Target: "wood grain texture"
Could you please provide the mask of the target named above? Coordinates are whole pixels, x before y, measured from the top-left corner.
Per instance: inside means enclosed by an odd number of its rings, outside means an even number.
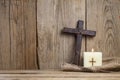
[[[3,80],[42,80],[40,79],[45,80],[118,80],[120,79],[120,75],[119,75],[120,73],[86,73],[78,72],[80,73],[76,72],[71,72],[55,71],[26,71],[22,70],[24,71],[8,71],[8,73],[6,72],[5,74],[5,71],[0,71],[0,73],[2,72],[3,74],[0,74],[0,79]]]
[[[10,37],[9,32],[10,34],[9,27],[9,0],[0,0],[0,69],[10,69]]]
[[[10,3],[10,31],[11,29],[10,33],[11,41],[10,39],[11,43],[11,56],[10,54],[11,62],[11,69],[35,69],[37,68],[36,61],[36,0],[11,0]]]
[[[26,40],[25,46],[26,44],[25,51],[26,51],[25,54],[26,58],[25,56],[26,62],[26,69],[38,69],[37,60],[37,55],[36,51],[37,47],[37,41],[36,43],[37,39],[37,36],[36,38],[37,34],[36,35],[37,31],[37,23],[36,25],[37,21],[37,8],[36,10],[37,6],[37,0],[29,0],[25,2],[25,0],[23,0],[24,2],[24,24],[26,33],[25,34],[25,42]]]
[[[79,19],[81,20],[85,20],[85,0],[38,0],[37,5],[37,18],[38,36],[38,49],[39,59],[40,69],[57,69],[61,67],[59,66],[65,62],[72,62],[73,57],[74,53],[74,44],[75,46],[74,40],[74,36],[69,35],[65,35],[61,34],[61,31],[63,28],[64,27],[76,28],[76,23]],[[83,39],[82,50],[83,52],[84,50],[84,46],[85,44]]]
[[[95,51],[102,51],[103,53],[103,57],[120,57],[120,48],[119,50],[120,46],[120,36],[119,38],[120,32],[120,16],[119,18],[120,14],[120,1],[118,0],[87,0],[87,28],[88,29],[96,30],[97,32],[96,37],[92,39],[87,39],[87,50],[89,51],[92,49],[90,48],[95,48]]]
[[[40,77],[36,78],[12,78],[6,77],[8,78],[0,78],[0,79],[5,80],[17,80],[15,79],[20,80],[42,80],[40,79],[45,80],[102,80],[100,79],[105,80],[119,80],[119,78],[110,78],[112,79],[108,78],[104,79],[105,78],[98,79],[100,78],[94,79],[96,78],[89,78],[91,79],[87,78],[38,78]]]

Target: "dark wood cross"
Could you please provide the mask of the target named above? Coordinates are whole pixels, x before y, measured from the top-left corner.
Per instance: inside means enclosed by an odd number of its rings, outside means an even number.
[[[77,28],[75,29],[71,28],[67,28],[65,27],[62,31],[62,32],[72,34],[74,34],[76,38],[76,42],[75,45],[76,43],[75,48],[75,55],[73,63],[77,65],[80,65],[80,59],[81,61],[80,57],[81,47],[82,40],[82,36],[89,36],[94,37],[96,35],[96,31],[87,30],[83,30],[83,26],[84,22],[82,20],[78,20],[77,24]]]
[[[93,66],[95,65],[93,64],[97,62],[93,60],[95,59],[93,57],[91,61],[88,62],[92,63],[92,67]]]

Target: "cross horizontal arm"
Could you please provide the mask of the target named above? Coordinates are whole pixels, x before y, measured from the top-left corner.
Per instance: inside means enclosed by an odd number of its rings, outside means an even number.
[[[87,30],[83,30],[82,33],[82,35],[94,36],[93,37],[96,35],[96,31]]]
[[[65,27],[62,31],[62,32],[67,33],[74,33],[74,34],[78,31],[76,29],[68,28]]]

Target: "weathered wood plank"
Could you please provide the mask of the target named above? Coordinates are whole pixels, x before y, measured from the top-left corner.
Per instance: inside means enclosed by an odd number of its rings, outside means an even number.
[[[92,78],[88,79],[90,78],[0,78],[3,80],[17,80],[15,79],[20,80],[42,80],[40,79],[45,80],[102,80],[100,79],[105,80],[119,80],[119,78],[110,78],[112,79],[108,78],[104,79],[104,78],[99,79],[98,77],[98,79]]]
[[[76,23],[79,19],[84,20],[85,20],[85,0],[38,0],[37,5],[37,16],[38,38],[38,49],[39,59],[40,69],[56,69],[61,67],[59,66],[65,62],[71,62],[73,58],[74,52],[74,45],[75,45],[74,41],[74,37],[70,35],[63,35],[62,36],[61,31],[63,28],[64,27],[76,28]],[[83,39],[82,50],[83,52],[84,50],[84,46],[85,44]]]
[[[9,28],[9,0],[0,0],[0,69],[10,69],[10,38],[9,31],[10,33]]]
[[[11,58],[10,69],[35,69],[37,68],[36,61],[36,0],[11,0],[10,3],[10,28],[11,44],[11,55],[7,57],[10,57]]]
[[[120,17],[119,19],[120,13],[120,1],[118,0],[87,0],[87,6],[86,4],[87,8],[87,29],[96,30],[97,32],[96,37],[92,39],[87,39],[87,50],[89,51],[92,49],[90,48],[95,48],[95,51],[101,51],[103,52],[103,56],[106,57],[120,57],[120,53],[119,55],[120,49],[119,50],[120,46],[120,36],[119,38],[120,32]]]
[[[27,71],[21,70],[23,71],[19,70],[21,71],[17,70],[19,71],[0,71],[0,73],[3,73],[1,74],[0,75],[0,79],[9,80],[16,80],[14,79],[21,80],[42,80],[40,79],[45,80],[49,80],[47,79],[52,80],[118,80],[120,79],[120,75],[119,75],[120,73],[91,73],[75,72],[71,72],[55,71]]]
[[[37,60],[37,54],[36,56],[37,52],[36,54],[37,45],[37,41],[36,43],[37,39],[36,41],[37,37],[37,33],[36,35],[37,31],[36,33],[37,29],[37,23],[36,25],[37,21],[37,8],[36,10],[37,6],[37,0],[25,0],[27,1],[23,0],[24,2],[24,8],[23,6],[24,10],[24,20],[25,34],[24,33],[25,37],[25,42],[26,40],[25,47],[25,52],[26,50],[25,55],[26,65],[26,69],[38,69]]]

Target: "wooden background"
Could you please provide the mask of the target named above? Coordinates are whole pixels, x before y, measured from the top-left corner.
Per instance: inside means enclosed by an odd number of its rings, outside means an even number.
[[[68,35],[63,35],[61,34],[61,30],[65,27],[69,27],[74,28],[76,27],[76,23],[79,19],[84,21],[84,29],[96,30],[97,34],[95,38],[83,38],[82,46],[82,50],[81,52],[87,51],[91,51],[91,48],[94,48],[96,52],[97,51],[102,51],[104,57],[120,57],[120,4],[120,0],[0,0],[0,68],[1,70],[32,69],[59,69],[61,64],[65,62],[72,62],[74,51],[74,36]]]

